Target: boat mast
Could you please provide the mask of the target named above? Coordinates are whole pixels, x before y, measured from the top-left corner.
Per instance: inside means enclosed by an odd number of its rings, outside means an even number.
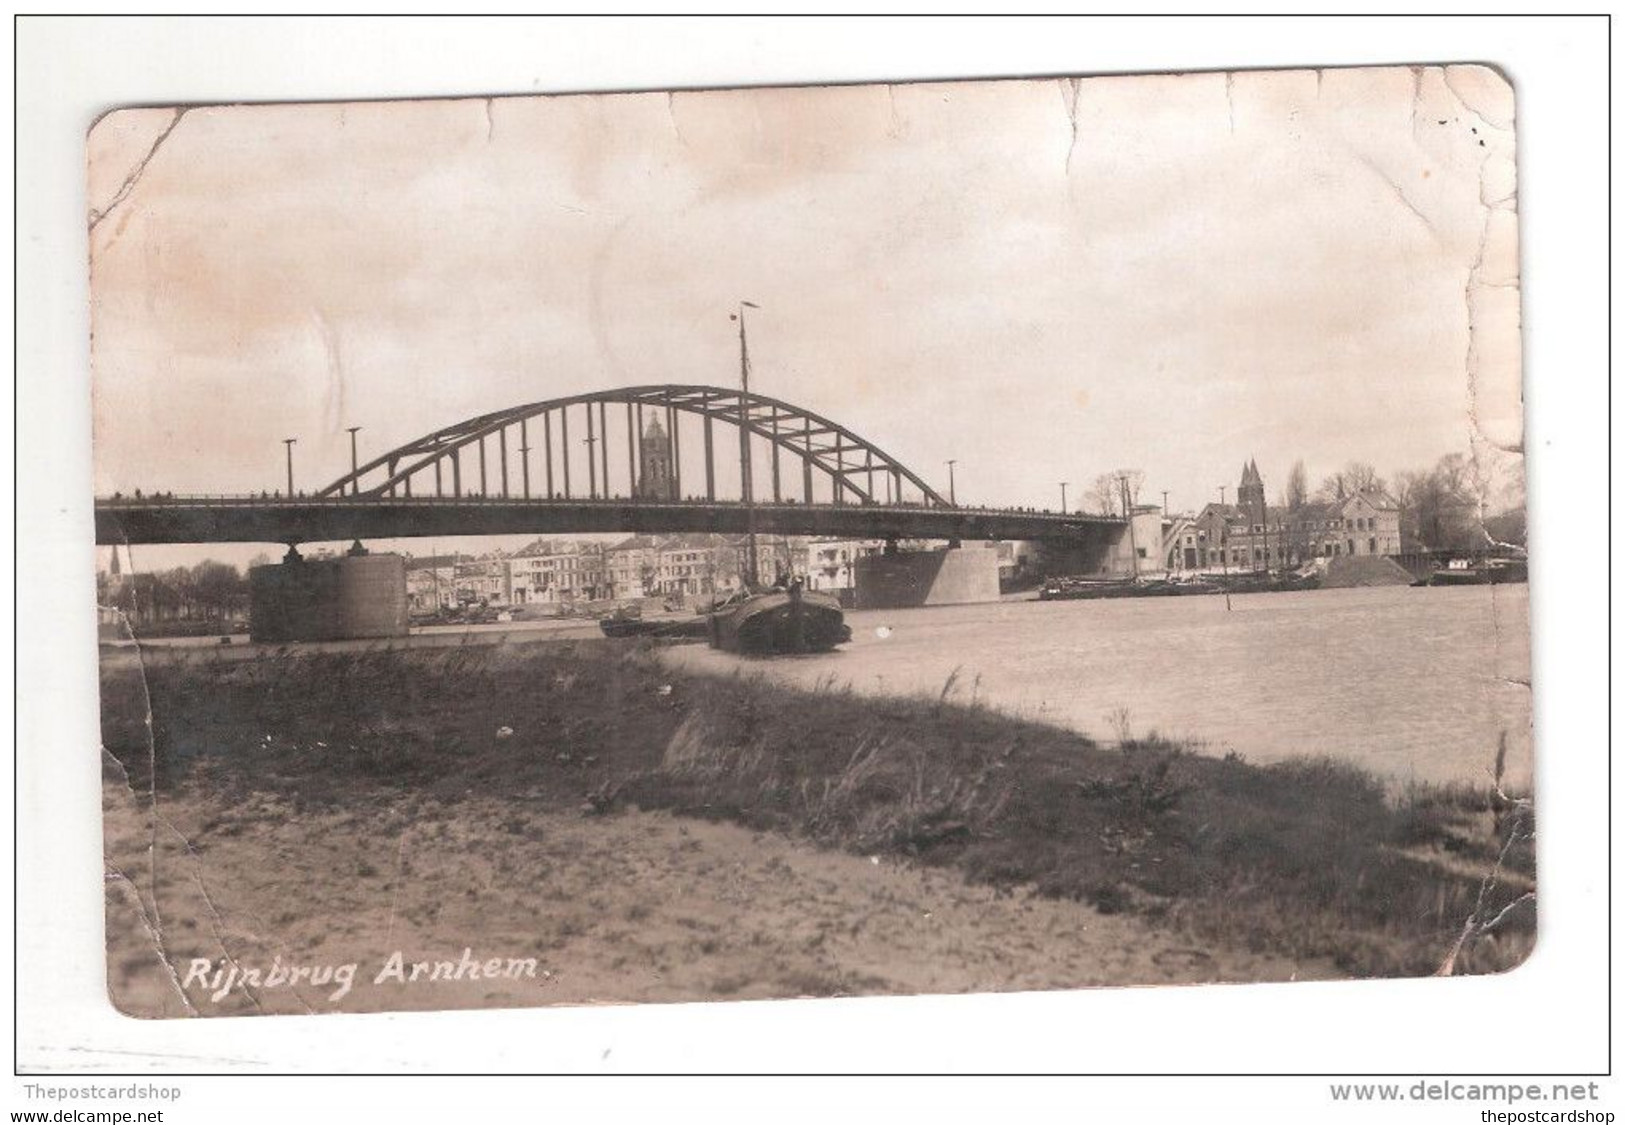
[[[741,377],[741,389],[739,405],[739,419],[742,498],[745,506],[747,534],[747,573],[743,581],[747,590],[754,590],[758,584],[758,556],[756,539],[748,424],[750,364],[746,331],[746,308],[760,308],[750,301],[741,301],[737,318],[739,326]]]

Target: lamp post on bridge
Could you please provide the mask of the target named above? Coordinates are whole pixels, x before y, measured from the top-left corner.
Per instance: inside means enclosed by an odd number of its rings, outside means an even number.
[[[1130,551],[1131,576],[1137,583],[1138,577],[1138,549],[1135,535],[1133,507],[1129,485],[1129,475],[1124,471],[1118,476],[1121,491],[1124,516],[1127,522],[1128,539]]]
[[[950,482],[950,505],[957,508],[957,503],[955,491],[955,483],[954,468],[957,463],[957,459],[951,459],[946,462],[949,472]]]
[[[292,448],[298,439],[294,438],[282,439],[286,447],[287,461],[287,495],[291,499],[294,494]]]
[[[364,427],[358,426],[352,426],[347,428],[350,438],[352,461],[352,474],[351,487],[353,496],[359,496],[357,441],[356,434]]]
[[[759,581],[759,567],[755,525],[753,486],[749,439],[749,386],[750,364],[746,327],[746,308],[760,309],[759,305],[746,300],[740,300],[737,314],[731,314],[730,319],[737,320],[739,327],[741,383],[739,402],[739,417],[741,497],[745,508],[747,531],[747,558],[748,578],[745,583],[747,590],[754,590]],[[838,479],[835,486],[838,492],[844,482]]]

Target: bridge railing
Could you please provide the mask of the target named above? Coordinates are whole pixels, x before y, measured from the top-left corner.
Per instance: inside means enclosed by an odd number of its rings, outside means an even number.
[[[351,496],[281,495],[274,493],[224,494],[170,493],[126,495],[121,492],[95,498],[96,506],[106,508],[197,507],[343,507],[360,505],[417,506],[474,506],[535,505],[623,507],[629,504],[648,509],[684,509],[700,507],[736,508],[744,501],[699,498],[659,499],[620,496],[602,497],[524,497],[464,494],[460,496]],[[932,513],[952,513],[969,516],[1047,518],[1059,521],[1120,523],[1122,518],[1079,512],[1061,513],[1046,509],[965,506],[945,507],[923,503],[898,502],[884,503],[808,504],[791,499],[754,502],[761,510],[890,510]]]

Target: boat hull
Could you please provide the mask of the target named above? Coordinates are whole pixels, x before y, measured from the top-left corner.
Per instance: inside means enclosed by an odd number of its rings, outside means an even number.
[[[1528,581],[1527,565],[1519,560],[1467,567],[1442,568],[1433,572],[1427,579],[1427,584],[1433,586],[1443,586],[1523,583]]]
[[[708,635],[707,623],[700,618],[647,621],[635,619],[607,619],[600,620],[600,627],[605,636],[613,638],[632,638],[649,637],[661,639],[705,639]]]
[[[774,655],[828,651],[851,639],[851,630],[844,622],[844,614],[838,602],[828,595],[775,591],[748,597],[739,602],[718,608],[707,618],[711,647],[747,655]]]

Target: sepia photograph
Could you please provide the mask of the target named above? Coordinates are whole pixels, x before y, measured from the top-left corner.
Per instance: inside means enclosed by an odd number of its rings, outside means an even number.
[[[116,108],[86,139],[107,992],[120,1013],[153,1019],[1465,976],[1514,970],[1534,948],[1537,916],[1514,92],[1493,66],[1460,64],[357,102]]]

